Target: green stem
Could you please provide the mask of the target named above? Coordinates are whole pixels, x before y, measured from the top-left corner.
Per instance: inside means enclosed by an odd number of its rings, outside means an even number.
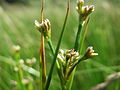
[[[82,23],[79,23],[78,30],[76,38],[74,47],[75,51],[78,51],[80,39],[80,36],[82,27]]]
[[[85,29],[83,30],[81,38],[80,43],[79,53],[81,54],[82,53],[82,49],[83,45],[86,35],[88,29],[88,25],[90,18],[91,17],[89,17],[86,23]]]
[[[57,66],[57,72],[60,79],[62,90],[64,90],[64,85],[63,78],[63,74],[61,73],[61,69],[59,64],[57,60],[56,62]],[[52,53],[54,57],[55,52],[54,54],[54,50],[51,40],[48,40],[48,44],[52,52]]]
[[[28,85],[28,90],[33,90],[33,86],[31,81]]]
[[[63,74],[61,73],[61,69],[59,64],[57,60],[56,62],[57,68],[58,77],[59,76],[62,88],[63,88],[64,85],[63,80]],[[55,53],[52,43],[50,38],[48,41],[47,39],[48,44],[53,55],[54,57]]]
[[[65,28],[68,16],[69,12],[70,5],[70,1],[68,0],[68,6],[66,15],[65,20],[63,25],[62,32],[61,32],[59,40],[57,46],[54,57],[51,68],[50,69],[50,70],[47,81],[46,85],[45,90],[48,90],[51,80],[53,71],[55,64],[58,53],[60,46],[62,38]]]
[[[19,67],[19,72],[18,73],[19,77],[22,90],[26,90],[25,86],[22,81],[24,79],[23,75],[23,71],[21,67]]]
[[[55,53],[52,43],[50,38],[48,41],[47,39],[47,42],[49,46],[53,56],[55,55]]]
[[[73,73],[73,70],[77,69],[75,68],[77,64],[78,65],[81,61],[85,60],[84,56],[82,57],[77,61],[79,62],[77,62],[71,67],[70,72],[69,70],[67,77],[68,75],[67,79],[69,79],[69,76],[70,78],[72,71]],[[74,75],[73,74],[73,76],[74,76]]]
[[[79,21],[79,25],[78,26],[77,36],[76,37],[74,48],[75,51],[78,51],[79,48],[80,36],[81,35],[81,30],[82,30],[83,22],[81,22]],[[69,85],[70,86],[70,90],[73,82],[74,74],[76,68],[74,67],[71,69],[71,71],[68,72],[67,79],[69,79],[69,77],[71,77],[70,84]],[[80,16],[79,16],[79,20],[80,20]],[[73,74],[71,75],[71,73]],[[73,71],[74,70],[74,72]],[[73,72],[73,73],[72,72]]]

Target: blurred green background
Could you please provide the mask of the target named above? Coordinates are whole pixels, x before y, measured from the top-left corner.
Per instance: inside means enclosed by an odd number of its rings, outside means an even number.
[[[89,46],[93,46],[95,51],[99,53],[99,56],[90,60],[85,61],[80,63],[75,74],[74,82],[73,83],[72,90],[89,90],[94,86],[104,81],[108,75],[115,73],[120,71],[120,40],[119,42],[120,36],[120,0],[85,0],[87,5],[88,4],[94,4],[95,6],[95,11],[96,12],[92,13],[88,28],[87,36],[86,36],[84,44],[84,49],[82,53],[83,55],[85,51],[85,49]],[[37,63],[32,67],[38,70],[39,60],[40,34],[35,28],[34,25],[34,20],[39,19],[40,13],[41,4],[40,0],[18,0],[14,2],[11,3],[4,0],[0,0],[0,90],[15,90],[12,85],[11,87],[10,80],[14,80],[13,74],[11,68],[11,63],[13,62],[8,59],[13,58],[12,47],[14,45],[20,45],[21,49],[21,59],[27,60],[26,59],[35,57],[37,59]],[[52,29],[52,39],[54,47],[56,46],[62,27],[65,16],[66,8],[66,0],[45,0],[45,8],[44,17],[47,18],[51,21]],[[78,15],[75,9],[76,5],[76,0],[71,0],[71,4],[69,17],[68,20],[67,25],[62,42],[61,48],[64,49],[72,49],[74,45],[75,38],[77,30],[78,22]],[[59,79],[56,73],[56,68],[54,71],[52,82],[50,88],[50,90],[61,90],[60,86]],[[46,43],[46,47],[47,67],[47,72],[49,72],[49,70],[52,60],[52,56],[50,52],[49,48]],[[120,80],[118,80],[106,88],[105,90],[120,90]],[[37,77],[33,76],[32,76],[34,80],[33,79],[34,90],[37,90]]]

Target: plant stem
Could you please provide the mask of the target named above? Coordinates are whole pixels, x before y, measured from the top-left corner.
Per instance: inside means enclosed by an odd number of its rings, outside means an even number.
[[[63,74],[61,73],[61,69],[59,64],[57,60],[56,62],[57,68],[57,72],[60,79],[62,90],[64,87],[63,78]],[[48,41],[48,44],[53,55],[54,57],[55,53],[52,43],[50,38]]]
[[[46,68],[45,55],[45,51],[44,40],[44,36],[45,35],[41,34],[41,42],[40,55],[41,56],[40,59],[40,68],[42,68],[40,72],[41,73],[40,78],[41,81],[42,79],[42,83],[39,85],[41,85],[41,89],[44,89],[45,88],[46,80]],[[41,19],[40,17],[42,23],[43,19],[44,14],[43,16],[44,6],[44,0],[42,0],[42,4],[41,13]]]
[[[41,11],[41,16],[40,20],[43,21],[43,18],[44,14],[43,16],[44,8],[44,0],[42,0],[42,4]]]
[[[78,30],[76,38],[74,47],[75,51],[78,51],[80,39],[80,36],[82,27],[82,23],[79,23]]]
[[[80,14],[79,17],[79,22],[77,34],[75,42],[74,49],[76,51],[78,51],[79,47],[80,37],[83,24],[83,22],[80,22]],[[74,73],[76,69],[74,66],[71,70],[71,71],[68,72],[67,78],[68,80],[70,76],[71,78],[69,85],[71,87],[69,88],[70,90],[73,82],[74,74]],[[72,72],[72,76],[71,74]]]
[[[54,57],[51,68],[50,69],[50,70],[47,81],[46,85],[45,90],[48,90],[51,80],[53,71],[55,64],[58,53],[60,46],[62,38],[65,28],[68,16],[69,12],[70,4],[70,0],[68,0],[68,6],[65,19],[63,26],[62,31],[60,35],[60,36],[57,46]]]
[[[85,30],[84,28],[83,33],[81,37],[80,44],[79,53],[81,54],[82,53],[82,49],[85,38],[88,28],[88,24],[90,19],[90,17],[89,17],[86,23]]]
[[[61,72],[61,69],[59,64],[57,60],[56,62],[57,68],[57,72],[60,79],[62,89],[65,90],[62,88],[64,88],[63,75]],[[48,41],[48,44],[53,55],[54,57],[55,53],[52,43],[50,38]]]
[[[53,56],[55,55],[55,53],[52,43],[50,38],[48,41],[47,39],[47,42],[49,46]]]
[[[77,62],[71,67],[70,72],[69,70],[67,77],[68,75],[67,79],[69,79],[70,76],[73,71],[74,70],[75,70],[76,65],[77,65],[83,60],[85,60],[84,57],[82,57],[77,61],[79,62]],[[74,75],[73,74],[73,76],[74,76]]]
[[[44,42],[44,37],[41,33],[41,49],[40,50],[42,63],[42,86],[44,89],[46,82],[46,68],[45,55]]]

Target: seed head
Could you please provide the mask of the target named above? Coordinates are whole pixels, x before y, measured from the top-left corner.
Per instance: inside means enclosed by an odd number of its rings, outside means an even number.
[[[76,10],[80,13],[82,13],[82,8],[84,4],[84,0],[77,0],[77,5]]]
[[[47,19],[46,19],[41,22],[43,23],[39,23],[36,19],[35,22],[35,27],[43,34],[46,39],[51,38],[51,25],[49,20]]]
[[[59,52],[58,57],[57,55],[57,60],[58,60],[60,64],[61,62],[63,66],[66,66],[66,63],[68,63],[67,66],[68,67],[70,68],[73,64],[74,66],[74,64],[79,58],[79,53],[77,52],[73,49],[69,50],[65,50],[65,51],[61,49]]]
[[[94,53],[93,47],[88,47],[84,56],[85,59],[91,58],[98,55],[98,53]]]
[[[93,5],[87,6],[89,5],[85,6],[84,5],[84,0],[79,0],[77,1],[77,5],[76,9],[79,14],[79,18],[80,18],[79,20],[82,24],[86,19],[94,10],[94,6]]]

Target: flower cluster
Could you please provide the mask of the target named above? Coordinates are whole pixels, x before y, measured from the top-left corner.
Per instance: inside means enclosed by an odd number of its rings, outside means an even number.
[[[89,14],[90,15],[94,10],[94,6],[93,5],[87,6],[89,5],[85,6],[84,5],[84,0],[79,0],[77,1],[77,5],[76,9],[79,14],[79,20],[81,23],[85,21]]]
[[[79,57],[80,59],[79,53],[74,50],[75,49],[68,50],[64,50],[60,49],[59,52],[58,56],[57,57],[58,62],[62,71],[63,72],[61,72],[64,78],[68,78],[70,76],[68,75],[71,70],[71,69],[74,65],[77,61],[78,63]]]
[[[65,50],[60,49],[59,52],[57,59],[58,61],[63,63],[63,66],[66,66],[70,68],[74,63],[75,62],[79,59],[79,53],[77,52],[73,49],[64,51]]]
[[[39,23],[36,19],[35,21],[35,25],[38,30],[43,34],[46,39],[47,39],[51,37],[51,25],[49,20],[47,19],[46,19],[41,22],[43,23]]]
[[[79,63],[79,62],[93,57],[98,55],[98,53],[94,53],[93,47],[88,47],[85,54],[82,56],[80,56],[78,52],[73,49],[64,51],[65,50],[60,49],[59,52],[58,57],[57,55],[57,60],[59,64],[62,71],[62,73],[64,76],[63,77],[68,79],[74,69]]]
[[[88,47],[85,54],[84,53],[84,58],[87,59],[91,58],[98,55],[98,53],[94,53],[93,47],[89,46],[91,47]]]

